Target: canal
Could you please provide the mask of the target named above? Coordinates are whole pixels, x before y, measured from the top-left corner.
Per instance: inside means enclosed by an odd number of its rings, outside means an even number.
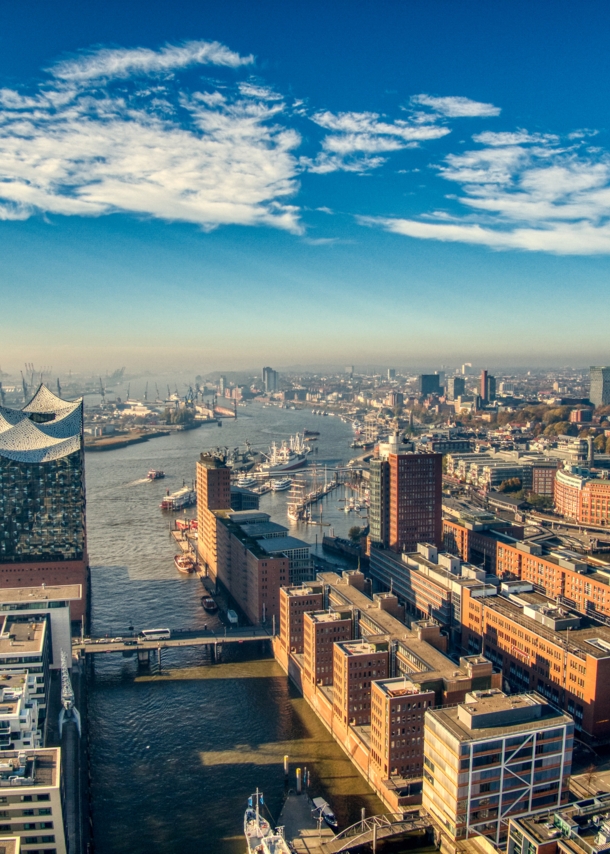
[[[95,851],[99,854],[244,853],[243,813],[248,795],[259,786],[274,817],[279,814],[284,790],[283,755],[289,754],[292,769],[306,766],[310,772],[312,794],[328,797],[343,827],[359,819],[362,805],[370,815],[383,807],[276,664],[241,647],[226,654],[223,663],[210,666],[200,648],[165,652],[162,671],[139,672],[134,658],[111,657],[97,661],[88,696]],[[149,627],[200,628],[215,621],[200,607],[201,585],[198,579],[179,575],[173,566],[174,545],[169,536],[171,518],[158,509],[163,494],[193,481],[198,453],[218,445],[234,448],[247,440],[264,451],[274,439],[279,441],[304,428],[320,431],[316,460],[331,467],[350,458],[351,427],[337,418],[252,405],[238,411],[238,420],[161,438],[120,450],[86,455],[89,554],[92,574],[92,632],[113,635]],[[260,507],[291,528],[291,533],[314,544],[321,527],[290,524],[286,516],[286,493],[264,495]],[[338,493],[324,500],[323,517],[340,536],[352,525],[365,523],[344,512]],[[167,472],[165,480],[149,483],[144,477],[151,466]]]

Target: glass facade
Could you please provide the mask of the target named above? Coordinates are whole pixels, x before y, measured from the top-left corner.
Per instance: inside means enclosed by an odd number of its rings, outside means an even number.
[[[35,462],[15,460],[0,455],[0,563],[21,563],[51,560],[55,561],[83,559],[85,552],[85,498],[83,449],[62,457],[44,462]]]

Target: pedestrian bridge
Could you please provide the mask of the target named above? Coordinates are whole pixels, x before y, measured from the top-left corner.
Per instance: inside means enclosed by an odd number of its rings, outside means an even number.
[[[383,814],[364,819],[345,829],[331,840],[322,845],[321,850],[326,854],[339,854],[339,852],[346,852],[368,843],[375,851],[377,842],[385,839],[419,831],[427,831],[432,828],[429,818],[421,817],[417,811],[415,814]]]
[[[171,637],[157,640],[145,640],[133,635],[110,637],[106,636],[98,637],[93,636],[73,640],[72,649],[73,653],[83,655],[105,654],[146,651],[156,651],[180,647],[199,646],[214,646],[229,644],[240,644],[270,640],[272,636],[269,631],[263,628],[227,628],[222,631],[206,630],[192,631],[186,630],[182,631],[172,630]]]

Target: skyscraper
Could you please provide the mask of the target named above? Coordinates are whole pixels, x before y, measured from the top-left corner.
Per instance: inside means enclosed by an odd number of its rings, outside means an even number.
[[[279,374],[270,367],[264,367],[262,373],[262,378],[265,392],[270,393],[276,392],[278,390],[279,382]]]
[[[389,547],[398,552],[415,551],[418,543],[425,542],[440,547],[442,540],[442,523],[441,510],[442,488],[442,453],[410,453],[389,454]]]
[[[606,366],[590,366],[590,390],[589,401],[597,407],[610,405],[610,367]]]
[[[62,400],[41,384],[31,400],[19,411],[0,406],[0,587],[35,587],[44,583],[50,585],[81,584],[83,599],[72,601],[70,606],[72,621],[86,617],[88,594],[88,564],[86,536],[83,423],[83,399],[70,402]]]
[[[392,380],[395,379],[396,375],[396,370],[391,368],[388,368],[387,372],[387,376],[388,380]]]
[[[449,400],[454,400],[463,395],[465,391],[465,381],[463,377],[454,376],[449,378],[447,381],[447,396]]]
[[[483,402],[486,403],[493,401],[496,397],[496,381],[495,377],[489,374],[487,370],[482,370],[480,380],[480,396]]]
[[[418,383],[418,388],[419,394],[425,396],[433,394],[441,394],[442,389],[439,381],[440,379],[438,374],[427,375],[423,374],[419,376]]]

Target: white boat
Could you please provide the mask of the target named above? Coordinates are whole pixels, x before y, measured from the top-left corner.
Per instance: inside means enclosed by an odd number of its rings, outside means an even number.
[[[244,476],[241,476],[237,481],[236,485],[241,488],[248,488],[257,485],[258,482],[256,478]]]
[[[285,478],[283,479],[276,479],[271,481],[271,487],[273,491],[284,491],[290,488],[292,481],[290,478]]]
[[[257,789],[255,793],[250,796],[248,800],[248,805],[245,811],[244,818],[244,833],[247,842],[249,854],[260,851],[260,845],[264,838],[271,834],[271,827],[268,821],[261,816],[260,812],[260,808],[263,804],[263,793]]]
[[[314,817],[321,817],[327,825],[334,829],[338,828],[338,824],[335,816],[329,804],[324,798],[319,797],[317,798],[313,798],[312,802],[314,806]]]
[[[277,827],[275,832],[263,838],[258,846],[255,850],[256,854],[291,854],[291,850],[286,841],[284,835],[284,827]]]
[[[186,486],[184,486],[179,490],[171,494],[168,493],[163,499],[160,505],[161,508],[167,510],[177,510],[194,505],[196,503],[197,497],[196,491]]]

